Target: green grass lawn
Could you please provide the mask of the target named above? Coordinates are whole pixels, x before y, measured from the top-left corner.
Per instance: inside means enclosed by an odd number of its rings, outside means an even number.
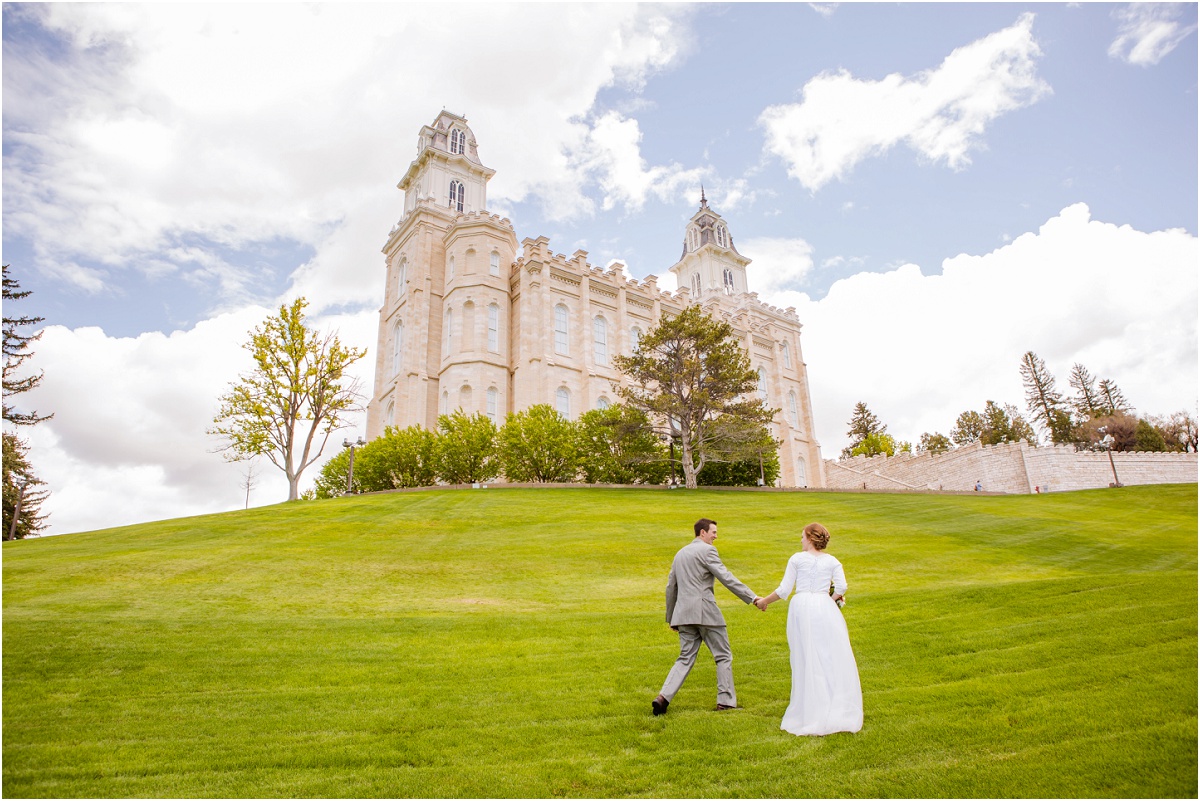
[[[308,502],[3,545],[3,795],[10,796],[910,797],[1197,796],[1197,487],[1183,485],[1007,497],[581,489],[434,491]],[[715,670],[706,649],[665,717],[651,717],[650,705],[677,653],[677,639],[663,620],[663,591],[670,561],[700,515],[719,520],[721,557],[735,574],[763,596],[774,589],[807,521],[826,523],[850,583],[847,619],[864,689],[865,726],[860,733],[801,739],[778,730],[791,688],[783,603],[763,613],[716,589],[729,625],[740,710],[715,713]]]

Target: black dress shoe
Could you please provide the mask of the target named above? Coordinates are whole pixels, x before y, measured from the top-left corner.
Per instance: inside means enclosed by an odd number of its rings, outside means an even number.
[[[721,704],[717,704],[715,710],[716,711],[722,711],[740,708],[735,706]]]
[[[669,701],[659,694],[652,702],[653,715],[658,716],[666,713]]]

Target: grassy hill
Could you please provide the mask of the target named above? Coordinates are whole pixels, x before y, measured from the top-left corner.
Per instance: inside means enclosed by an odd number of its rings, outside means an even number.
[[[3,795],[8,796],[470,796],[474,797],[1195,796],[1197,792],[1197,488],[1187,485],[1008,497],[575,489],[428,491],[294,504],[3,545]],[[761,613],[717,589],[729,626],[741,710],[715,714],[715,675],[707,650],[665,717],[652,718],[648,708],[677,653],[677,638],[664,626],[662,593],[671,558],[701,515],[719,520],[721,556],[736,575],[764,596],[776,586],[805,522],[825,522],[851,584],[846,614],[864,689],[865,726],[859,734],[799,739],[778,730],[790,689],[784,604]]]

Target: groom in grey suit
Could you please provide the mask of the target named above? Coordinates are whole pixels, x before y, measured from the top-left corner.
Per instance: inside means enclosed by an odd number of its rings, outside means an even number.
[[[694,525],[695,539],[674,556],[666,590],[666,619],[669,626],[680,634],[680,655],[668,675],[660,693],[652,702],[653,715],[665,714],[669,704],[684,682],[695,662],[702,641],[707,646],[715,660],[718,687],[717,710],[733,709],[737,705],[732,672],[732,656],[726,631],[726,623],[714,597],[714,579],[718,580],[735,595],[748,604],[758,600],[758,596],[729,572],[723,564],[713,543],[717,537],[717,523],[704,517]]]

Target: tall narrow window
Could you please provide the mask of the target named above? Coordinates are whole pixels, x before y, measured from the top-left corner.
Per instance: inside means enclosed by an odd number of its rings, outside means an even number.
[[[449,414],[449,396],[448,391],[443,391],[441,398],[440,409],[440,414],[445,415]]]
[[[799,458],[797,464],[796,486],[801,487],[807,487],[807,474],[806,463],[803,458]]]
[[[499,353],[499,341],[498,337],[499,323],[499,306],[493,303],[489,305],[488,309],[487,328],[487,349],[491,352]]]
[[[492,276],[500,276],[500,255],[494,251],[490,253],[489,271]]]
[[[597,316],[594,320],[593,328],[594,350],[594,362],[599,365],[604,365],[608,363],[607,330],[607,324],[605,318],[601,316]]]
[[[452,129],[450,140],[450,152],[453,154],[463,154],[465,150],[465,133],[457,129]]]
[[[640,341],[642,333],[640,327],[635,326],[630,329],[631,350],[632,354],[638,352],[640,345]]]
[[[492,387],[486,391],[486,415],[494,424],[497,420],[498,392],[496,388]]]
[[[609,408],[610,404],[609,400],[606,397],[602,396],[597,400],[597,408],[601,410],[605,410]]]
[[[788,403],[789,417],[793,427],[799,429],[798,408],[797,399],[795,394],[793,391],[789,391],[788,396]]]
[[[468,385],[464,385],[460,388],[459,397],[459,402],[458,407],[468,412],[473,411],[473,395],[472,388]]]
[[[692,280],[692,290],[694,295],[698,296],[701,292],[701,278],[699,273],[694,273]]]
[[[406,292],[407,274],[407,262],[406,258],[401,258],[397,271],[397,292],[398,296],[402,296]]]
[[[390,401],[387,406],[385,413],[384,420],[385,427],[393,424],[395,415],[395,403]]]
[[[462,316],[459,349],[465,351],[474,351],[477,344],[477,330],[475,320],[475,306],[473,302],[467,300],[462,309]]]
[[[453,324],[454,316],[453,309],[448,309],[446,313],[445,320],[444,342],[445,354],[449,355],[453,353]]]
[[[734,290],[734,278],[733,271],[727,267],[723,272],[723,283],[725,294],[732,294]]]
[[[465,198],[465,186],[462,182],[456,181],[450,182],[449,203],[449,207],[454,210],[460,212],[464,212]]]
[[[782,353],[785,367],[790,369],[792,365],[790,353],[790,348],[788,342],[784,341],[782,344]]]
[[[456,264],[454,256],[450,256],[448,260],[447,266],[448,276],[453,277],[456,273]]]
[[[392,374],[395,375],[400,372],[402,358],[404,331],[404,325],[402,320],[397,322],[394,328],[393,335]]]
[[[758,391],[763,401],[768,401],[767,377],[764,369],[760,367],[758,370]]]
[[[556,392],[556,409],[559,414],[566,419],[570,419],[570,395],[569,390],[565,387],[560,387]]]
[[[569,320],[568,308],[564,305],[560,304],[555,306],[555,326],[554,330],[555,340],[555,352],[564,355],[569,354],[569,334],[568,332]]]
[[[723,247],[727,247],[727,236],[725,226],[716,226],[716,238],[719,245]]]

